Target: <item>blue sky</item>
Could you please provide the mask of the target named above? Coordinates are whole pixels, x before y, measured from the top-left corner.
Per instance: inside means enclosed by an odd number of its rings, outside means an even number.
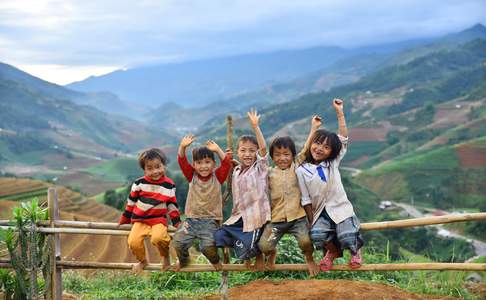
[[[351,47],[415,38],[436,36],[462,30],[477,23],[486,24],[486,0],[356,1],[333,0],[329,1],[292,1],[258,0],[236,1],[140,0],[134,1],[102,0],[64,0],[60,1],[32,0],[0,0],[0,61],[11,64],[44,79],[61,84],[83,79],[90,75],[98,75],[117,69],[156,63],[167,63],[213,57],[324,45]]]

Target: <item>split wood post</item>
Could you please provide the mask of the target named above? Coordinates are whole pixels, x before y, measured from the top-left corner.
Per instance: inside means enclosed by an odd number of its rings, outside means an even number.
[[[51,262],[51,296],[53,300],[58,300],[62,299],[62,271],[61,267],[56,263],[61,260],[61,255],[60,234],[52,234],[50,241],[51,243],[50,264]],[[50,187],[48,190],[48,201],[49,215],[50,227],[53,228],[55,227],[55,223],[59,218],[58,199],[58,195],[56,187]]]
[[[231,115],[227,115],[227,134],[226,138],[227,144],[227,149],[233,152],[233,121]],[[228,300],[228,271],[222,271],[221,288],[221,300]],[[233,165],[231,161],[231,166],[229,174],[227,180],[227,184],[224,197],[223,195],[223,207],[231,195],[232,191],[232,179]],[[223,249],[223,264],[230,264],[229,253],[229,249],[225,247]]]
[[[224,300],[228,300],[228,271],[223,271],[222,274],[221,293],[221,299]],[[228,264],[230,263],[229,254],[229,248],[225,247],[223,249],[223,262],[224,264]]]

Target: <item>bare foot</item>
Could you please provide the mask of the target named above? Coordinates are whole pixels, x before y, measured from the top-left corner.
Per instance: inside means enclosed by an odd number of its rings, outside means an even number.
[[[179,261],[178,261],[174,264],[173,269],[174,272],[179,272],[181,268],[181,265]]]
[[[276,251],[272,251],[268,257],[266,268],[269,270],[275,270],[276,256]]]
[[[308,269],[309,275],[310,277],[314,277],[314,276],[318,275],[319,271],[320,271],[319,267],[314,261],[312,255],[309,256],[311,257],[306,256],[306,261]]]
[[[219,262],[215,264],[212,264],[214,268],[216,271],[221,271],[223,267],[224,266],[220,263],[222,262]]]
[[[166,257],[162,257],[162,263],[161,261],[162,265],[161,270],[162,272],[167,271],[170,267],[171,266],[170,263],[170,257],[168,256],[164,256]]]
[[[265,265],[264,258],[263,254],[258,254],[256,257],[256,259],[254,269],[257,271],[265,271]]]
[[[146,265],[147,265],[147,261],[145,260],[143,261],[142,261],[132,266],[132,272],[135,274],[140,274],[143,270]]]

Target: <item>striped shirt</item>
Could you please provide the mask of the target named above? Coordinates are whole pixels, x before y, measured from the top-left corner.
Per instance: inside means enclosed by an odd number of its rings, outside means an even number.
[[[128,197],[126,207],[124,212],[120,219],[119,224],[125,224],[141,222],[151,226],[158,224],[168,225],[167,215],[169,216],[173,225],[177,227],[180,222],[180,215],[175,194],[175,184],[170,178],[164,177],[154,182],[150,177],[145,176],[138,179],[132,184],[131,191]]]

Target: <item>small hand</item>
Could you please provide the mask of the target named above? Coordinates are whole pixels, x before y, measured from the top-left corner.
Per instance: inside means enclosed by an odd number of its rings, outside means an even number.
[[[209,140],[208,142],[207,140],[206,146],[210,151],[215,152],[219,150],[217,149],[221,149],[220,148],[217,143],[216,144],[213,140]]]
[[[343,111],[343,100],[339,99],[338,100],[337,98],[333,100],[333,107],[334,107],[336,111],[341,112]]]
[[[180,143],[180,146],[184,148],[188,147],[196,138],[191,134],[190,134],[183,137]]]
[[[322,124],[322,118],[320,116],[316,115],[314,115],[311,122],[311,128],[315,130],[317,130]]]
[[[260,116],[255,109],[252,109],[251,111],[247,113],[248,115],[248,117],[253,128],[255,128],[259,126],[259,122]]]
[[[226,156],[228,156],[231,161],[233,158],[233,152],[232,150],[228,148],[227,150],[226,148],[225,154],[226,152]]]

